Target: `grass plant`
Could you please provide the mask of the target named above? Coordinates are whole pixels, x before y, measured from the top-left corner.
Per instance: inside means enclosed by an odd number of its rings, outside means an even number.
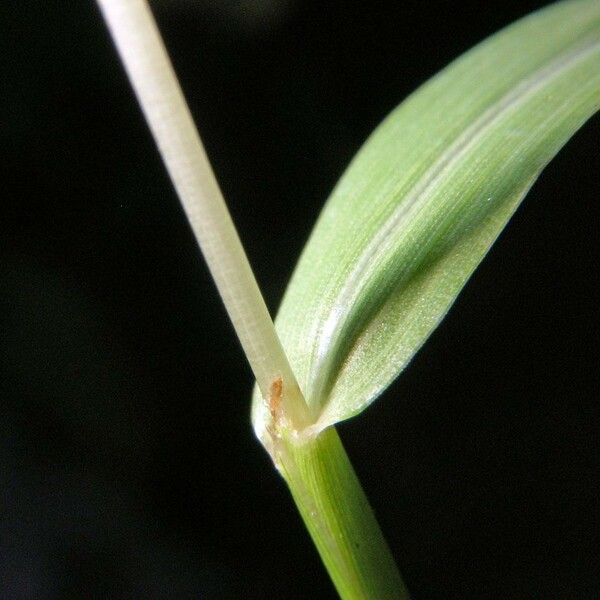
[[[334,425],[360,413],[395,379],[437,326],[547,163],[600,106],[600,3],[596,0],[570,0],[558,3],[518,21],[466,53],[404,101],[370,136],[334,189],[303,252],[290,283],[274,327],[234,227],[146,0],[98,0],[131,82],[258,383],[251,406],[254,429],[285,480],[341,598],[408,598],[408,593],[339,438]]]

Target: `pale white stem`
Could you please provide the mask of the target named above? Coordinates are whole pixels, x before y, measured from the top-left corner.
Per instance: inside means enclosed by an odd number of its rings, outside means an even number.
[[[146,0],[97,0],[138,99],[201,249],[264,397],[268,398],[272,382],[281,376],[283,383],[283,396],[281,400],[287,419],[297,427],[303,427],[308,421],[307,409],[236,231],[151,12]]]

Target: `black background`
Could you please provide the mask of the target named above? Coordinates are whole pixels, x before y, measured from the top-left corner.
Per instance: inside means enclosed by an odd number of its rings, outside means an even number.
[[[332,598],[336,597],[283,484],[253,436],[248,416],[252,378],[92,0],[5,3],[0,4],[0,191],[0,597],[5,598]],[[398,381],[364,415],[340,426],[340,432],[414,598],[592,598],[598,581],[599,451],[597,316],[600,120],[594,118],[549,166],[446,320]],[[544,2],[324,2],[263,0],[223,1],[164,0],[153,4],[169,49],[270,308],[275,311],[297,256],[329,191],[366,136],[403,97],[470,46]]]

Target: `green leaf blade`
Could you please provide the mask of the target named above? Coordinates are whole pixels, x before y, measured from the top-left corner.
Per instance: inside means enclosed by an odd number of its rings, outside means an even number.
[[[366,142],[334,190],[305,249],[289,287],[277,319],[277,327],[298,380],[313,411],[317,431],[360,412],[397,376],[446,314],[470,275],[481,261],[545,165],[589,117],[600,108],[600,2],[581,0],[557,4],[517,22],[464,55],[402,103]],[[268,417],[255,396],[254,423]]]

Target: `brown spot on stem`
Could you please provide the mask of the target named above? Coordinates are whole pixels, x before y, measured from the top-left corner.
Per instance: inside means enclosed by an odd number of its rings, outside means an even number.
[[[282,398],[283,384],[281,377],[278,377],[271,382],[269,393],[268,404],[271,415],[274,420],[277,420],[278,414],[280,411]]]

